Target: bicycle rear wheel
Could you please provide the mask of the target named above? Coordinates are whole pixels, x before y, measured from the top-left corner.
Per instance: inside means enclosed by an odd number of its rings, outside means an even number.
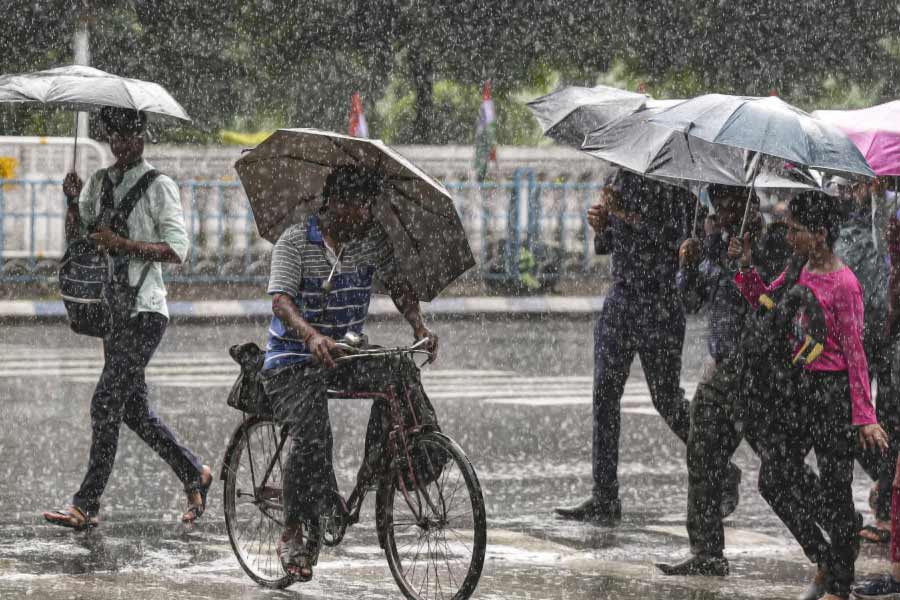
[[[409,465],[395,465],[390,481],[385,481],[379,493],[380,534],[391,571],[402,592],[411,600],[464,600],[470,597],[478,583],[484,563],[486,544],[486,520],[483,496],[475,471],[460,447],[452,440],[442,434],[434,432],[415,437],[409,444],[417,486],[406,483],[411,477],[400,472],[409,469]]]
[[[229,445],[224,472],[224,502],[226,527],[233,550],[243,570],[257,583],[266,587],[280,589],[292,584],[295,580],[284,572],[276,551],[276,545],[283,528],[282,492],[283,470],[290,447],[290,438],[281,443],[284,432],[269,418],[249,417],[236,430]]]

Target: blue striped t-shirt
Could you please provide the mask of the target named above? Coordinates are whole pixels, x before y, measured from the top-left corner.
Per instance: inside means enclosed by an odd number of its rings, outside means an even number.
[[[392,247],[383,228],[375,223],[365,238],[346,243],[342,251],[329,294],[323,294],[323,286],[338,258],[325,244],[317,216],[313,215],[304,223],[290,227],[281,235],[273,250],[268,294],[281,293],[293,298],[303,318],[322,334],[337,339],[349,331],[361,334],[368,310],[374,278],[387,285],[396,275]],[[273,316],[270,326],[264,369],[271,369],[291,364],[308,362],[312,357],[305,343],[285,327],[281,320]]]

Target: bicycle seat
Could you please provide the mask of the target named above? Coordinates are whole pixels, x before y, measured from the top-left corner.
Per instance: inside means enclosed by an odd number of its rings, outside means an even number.
[[[242,370],[251,371],[259,371],[262,367],[264,361],[265,353],[256,343],[250,342],[231,346],[229,350],[229,354],[235,362],[241,366]]]

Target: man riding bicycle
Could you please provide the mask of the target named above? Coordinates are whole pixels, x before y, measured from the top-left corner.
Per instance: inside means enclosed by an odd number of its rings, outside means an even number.
[[[396,268],[392,247],[383,228],[372,217],[371,206],[382,190],[382,179],[376,172],[352,166],[334,168],[325,181],[322,208],[304,222],[285,229],[273,249],[268,293],[273,296],[273,313],[262,376],[263,386],[277,422],[286,427],[291,439],[291,449],[284,470],[283,493],[285,528],[278,545],[278,555],[286,571],[301,582],[311,580],[320,516],[331,511],[336,498],[337,486],[332,461],[332,435],[328,411],[327,390],[406,389],[427,401],[414,364],[407,358],[340,363],[334,359],[342,353],[335,342],[349,332],[361,334],[366,318],[374,280],[382,284],[412,328],[416,339],[428,338],[428,349],[436,356],[438,339],[424,324],[418,300]],[[366,438],[366,457],[379,457],[383,454],[376,450],[386,438],[386,406],[377,400],[372,407]],[[358,477],[371,480],[380,465],[364,464]],[[304,522],[307,529],[304,543]]]

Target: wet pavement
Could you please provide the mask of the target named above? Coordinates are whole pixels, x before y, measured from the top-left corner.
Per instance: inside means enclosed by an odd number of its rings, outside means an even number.
[[[654,412],[637,361],[624,396],[620,473],[624,518],[619,528],[603,528],[557,521],[551,514],[554,506],[583,500],[590,488],[590,392],[592,321],[557,317],[510,320],[440,320],[434,328],[442,337],[442,356],[425,371],[424,382],[438,411],[443,430],[459,442],[475,466],[485,494],[489,527],[486,565],[475,598],[513,599],[664,598],[706,600],[721,598],[790,598],[801,591],[812,567],[755,490],[758,462],[744,445],[735,459],[744,470],[741,506],[728,522],[726,555],[731,561],[732,575],[726,578],[666,578],[654,571],[654,562],[686,556],[684,448]],[[0,330],[0,477],[0,598],[80,599],[259,598],[401,598],[375,537],[373,499],[367,501],[360,524],[350,529],[342,545],[322,553],[314,581],[281,591],[262,590],[243,574],[233,556],[225,530],[219,481],[210,494],[210,509],[193,530],[178,523],[185,501],[177,478],[134,434],[123,427],[116,466],[104,499],[100,529],[78,534],[44,524],[39,511],[65,505],[83,476],[90,440],[88,403],[102,363],[99,341],[71,334],[63,324],[3,326]],[[225,352],[232,343],[263,340],[264,324],[174,324],[147,371],[152,401],[175,432],[207,463],[219,468],[227,439],[242,417],[224,403],[237,371]],[[343,490],[349,490],[361,457],[368,406],[358,401],[336,401],[331,406],[337,475]],[[695,326],[689,334],[682,385],[692,395],[705,348]],[[406,342],[406,326],[393,319],[371,323],[367,333],[378,343]],[[888,549],[865,546],[857,566],[860,575],[884,572],[888,567]],[[858,508],[867,514],[867,479],[858,469],[854,486]]]

